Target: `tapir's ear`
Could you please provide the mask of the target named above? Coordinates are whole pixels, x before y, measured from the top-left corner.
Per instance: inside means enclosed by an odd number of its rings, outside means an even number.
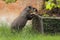
[[[29,6],[27,7],[30,9],[33,7]]]

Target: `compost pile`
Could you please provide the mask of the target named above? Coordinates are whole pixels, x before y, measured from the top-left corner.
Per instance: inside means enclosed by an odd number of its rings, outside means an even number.
[[[54,8],[47,13],[51,16],[55,16],[54,15],[59,17],[60,15],[60,8],[56,7],[57,8]]]
[[[56,8],[52,8],[52,9],[47,11],[47,12],[42,15],[43,16],[49,16],[60,17],[60,8],[58,7],[54,7]]]

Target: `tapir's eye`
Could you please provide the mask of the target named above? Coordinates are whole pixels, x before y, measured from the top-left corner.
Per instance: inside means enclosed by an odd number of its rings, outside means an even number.
[[[33,7],[29,6],[27,7],[30,9]]]
[[[37,9],[34,11],[37,12]]]
[[[37,9],[35,8],[32,9],[36,12],[37,12]]]

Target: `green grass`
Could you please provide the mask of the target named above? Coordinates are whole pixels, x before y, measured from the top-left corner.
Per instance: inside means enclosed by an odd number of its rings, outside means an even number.
[[[10,27],[6,26],[8,27],[4,26],[1,26],[3,27],[0,27],[0,40],[60,40],[60,35],[52,35],[54,36],[50,35],[43,35],[38,32],[37,32],[33,30],[32,30],[31,26],[25,26],[25,28],[21,31],[19,33],[15,32],[16,33],[11,33]]]

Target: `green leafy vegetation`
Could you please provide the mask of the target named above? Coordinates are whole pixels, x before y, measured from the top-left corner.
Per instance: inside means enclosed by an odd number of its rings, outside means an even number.
[[[57,0],[57,3],[59,4],[55,5],[52,1],[54,0],[50,0],[45,3],[46,5],[46,9],[49,9],[50,10],[54,7],[59,7],[60,9],[60,0]]]
[[[18,1],[16,0],[2,0],[5,1],[7,3],[12,3]]]
[[[46,7],[45,8],[47,12],[42,14],[42,16],[46,17],[50,16],[54,17],[58,16],[56,17],[60,17],[60,0],[55,1],[58,3],[56,5],[55,3],[54,5],[53,0],[48,0],[50,1],[46,1],[45,4]],[[57,10],[58,10],[58,11],[57,12]]]
[[[55,6],[55,4],[50,2],[46,2],[46,9],[52,10],[50,9],[54,8],[52,7]]]

